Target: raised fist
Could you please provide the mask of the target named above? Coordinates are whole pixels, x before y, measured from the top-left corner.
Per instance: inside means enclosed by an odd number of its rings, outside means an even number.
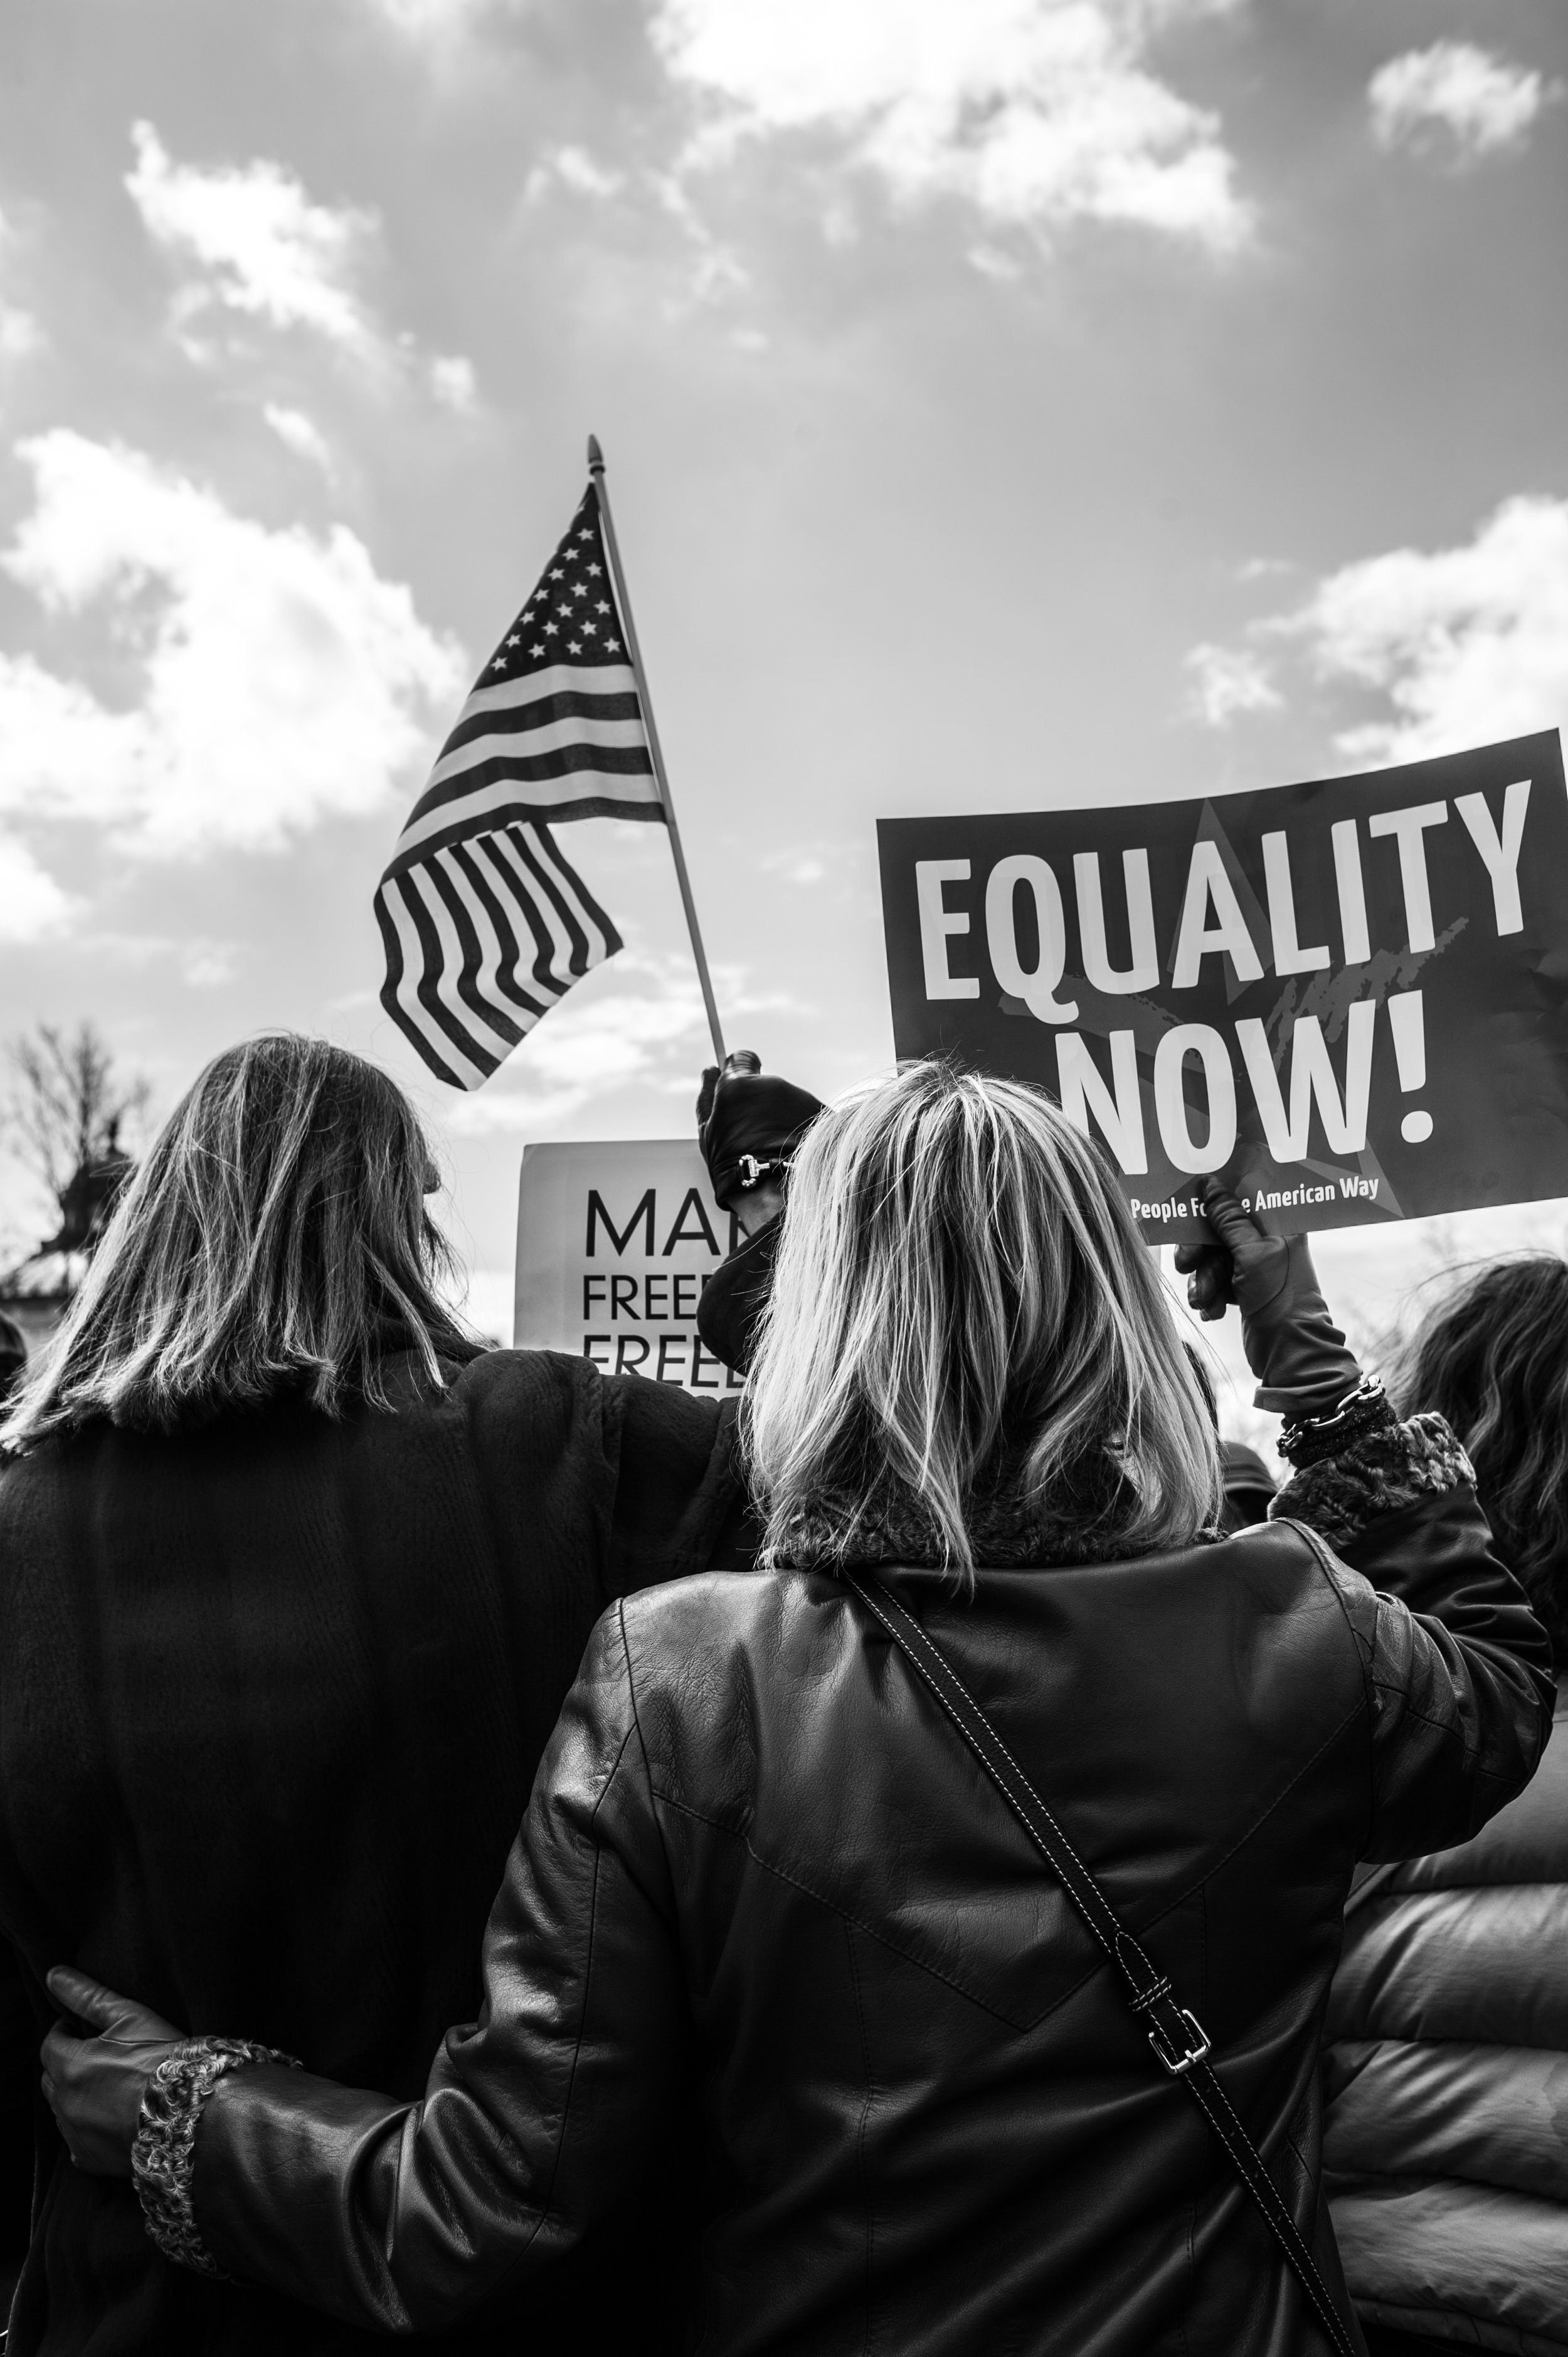
[[[777,1209],[785,1171],[807,1129],[823,1109],[821,1100],[779,1077],[762,1073],[759,1058],[746,1049],[731,1052],[722,1071],[713,1066],[704,1071],[696,1109],[700,1144],[715,1197],[722,1207],[740,1213],[746,1199],[762,1189]]]

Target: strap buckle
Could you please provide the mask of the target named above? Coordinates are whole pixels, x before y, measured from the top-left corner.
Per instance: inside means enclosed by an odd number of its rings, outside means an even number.
[[[1148,2030],[1148,2040],[1161,2064],[1171,2075],[1181,2076],[1209,2054],[1211,2040],[1193,2014],[1187,2007],[1174,2004],[1172,2009],[1179,2023],[1187,2049],[1178,2055],[1156,2022]]]

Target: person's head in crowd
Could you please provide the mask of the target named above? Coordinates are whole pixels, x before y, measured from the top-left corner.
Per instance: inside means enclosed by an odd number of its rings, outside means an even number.
[[[1434,1410],[1446,1417],[1475,1465],[1478,1494],[1497,1537],[1498,1551],[1525,1587],[1537,1615],[1550,1631],[1561,1662],[1568,1663],[1568,1264],[1554,1254],[1537,1253],[1489,1263],[1469,1274],[1424,1317],[1400,1355],[1391,1385],[1404,1415]]]
[[[28,1355],[25,1337],[15,1320],[7,1314],[0,1312],[0,1408],[4,1405],[25,1376]]]
[[[1047,1559],[1051,1533],[1076,1561],[1187,1545],[1214,1521],[1219,1502],[1218,1437],[1158,1275],[1104,1157],[1042,1092],[927,1060],[833,1104],[807,1130],[794,1162],[773,1287],[742,1413],[749,1466],[766,1512],[768,1560],[800,1563],[869,1552],[944,1563],[961,1577],[982,1561]]]
[[[1219,1526],[1227,1535],[1266,1521],[1277,1486],[1259,1453],[1241,1442],[1220,1440],[1220,1457],[1224,1500]]]
[[[356,1398],[389,1405],[381,1371],[388,1349],[411,1349],[437,1383],[441,1359],[472,1359],[477,1347],[439,1296],[451,1255],[424,1202],[438,1176],[422,1124],[400,1088],[374,1065],[325,1040],[280,1032],[244,1042],[215,1058],[172,1114],[120,1202],[61,1330],[13,1404],[0,1443],[14,1449],[100,1416],[132,1429],[168,1432],[265,1401],[285,1388],[330,1415]]]

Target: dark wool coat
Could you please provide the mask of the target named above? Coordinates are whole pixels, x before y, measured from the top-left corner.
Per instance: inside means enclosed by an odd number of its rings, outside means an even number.
[[[9,2357],[242,2357],[285,2350],[315,2357],[378,2344],[289,2303],[176,2270],[153,2251],[131,2185],[75,2173],[34,2090],[48,1965],[70,1961],[197,2031],[239,2023],[325,2074],[417,2094],[446,2024],[471,2017],[479,2000],[479,1940],[539,1760],[596,1617],[621,1592],[748,1555],[727,1410],[632,1376],[613,1382],[564,1355],[501,1351],[450,1371],[450,1389],[434,1396],[403,1352],[388,1363],[397,1410],[328,1420],[291,1397],[174,1439],[131,1436],[100,1424],[0,1469],[0,1928],[11,1944],[0,2004],[0,2094],[38,2150],[32,2243],[13,2310]]]

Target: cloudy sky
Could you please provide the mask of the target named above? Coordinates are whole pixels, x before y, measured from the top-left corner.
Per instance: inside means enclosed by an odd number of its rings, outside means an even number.
[[[601,435],[657,706],[729,1035],[826,1094],[891,1055],[874,861],[875,817],[1249,788],[1480,742],[1568,718],[1568,19],[1559,0],[9,0],[0,21],[0,1006],[4,1029],[91,1016],[166,1106],[219,1046],[269,1023],[319,1028],[388,1062],[439,1124],[480,1322],[502,1329],[519,1153],[527,1138],[682,1132],[705,1040],[661,834],[594,823],[568,843],[628,942],[470,1099],[429,1081],[379,1008],[373,882],[466,685],[559,535],[582,487],[585,434]],[[0,1214],[16,1233],[33,1216],[18,1179],[0,1168]]]

